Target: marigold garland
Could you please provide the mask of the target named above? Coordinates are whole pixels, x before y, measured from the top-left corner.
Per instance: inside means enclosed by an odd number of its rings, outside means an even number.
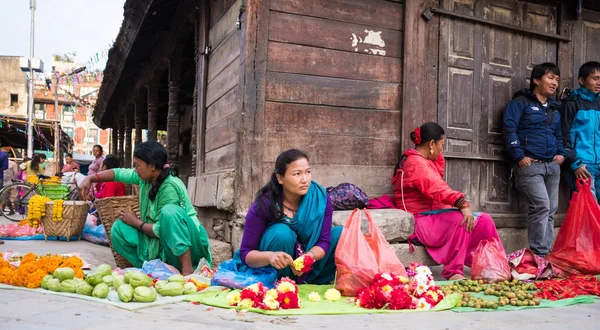
[[[34,228],[38,228],[42,218],[46,213],[46,203],[52,201],[47,197],[39,195],[35,195],[29,200],[28,211],[28,220],[30,227]]]
[[[7,261],[3,257],[2,253],[0,253],[0,283],[16,286],[21,286],[29,288],[35,288],[40,287],[42,279],[47,275],[53,273],[58,267],[68,267],[73,269],[75,273],[75,277],[83,279],[83,272],[81,269],[83,262],[79,257],[74,256],[66,257],[55,255],[38,256],[32,253],[28,253],[22,257],[19,267],[14,267]]]
[[[63,219],[63,205],[64,201],[62,200],[55,200],[53,204],[53,210],[52,217],[52,221],[62,221]]]

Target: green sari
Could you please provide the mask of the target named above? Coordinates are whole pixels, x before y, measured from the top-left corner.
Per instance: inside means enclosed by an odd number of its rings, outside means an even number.
[[[115,181],[127,184],[135,184],[140,186],[139,202],[142,221],[153,224],[153,231],[157,238],[150,237],[137,229],[127,225],[121,221],[116,221],[111,231],[111,238],[113,246],[118,253],[122,255],[136,267],[141,267],[144,261],[159,259],[172,265],[181,270],[181,265],[178,258],[190,248],[194,267],[202,257],[212,264],[208,235],[197,217],[197,213],[188,196],[185,186],[181,180],[174,176],[167,177],[159,189],[154,202],[147,197],[152,187],[151,183],[143,181],[133,169],[114,169]]]

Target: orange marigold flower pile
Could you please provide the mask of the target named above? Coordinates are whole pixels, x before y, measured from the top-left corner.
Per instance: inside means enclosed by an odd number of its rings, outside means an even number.
[[[75,272],[75,277],[83,279],[83,272],[81,269],[83,262],[80,258],[75,256],[67,257],[56,255],[38,256],[32,253],[27,253],[22,259],[18,268],[13,266],[3,258],[2,253],[0,253],[0,283],[16,286],[21,286],[29,288],[36,288],[40,287],[42,279],[47,275],[53,273],[58,267],[67,267],[72,268]]]

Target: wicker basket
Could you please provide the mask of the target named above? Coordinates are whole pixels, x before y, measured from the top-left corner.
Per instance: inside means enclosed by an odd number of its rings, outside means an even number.
[[[111,229],[113,224],[119,216],[119,213],[124,210],[134,212],[139,219],[140,217],[138,196],[123,196],[121,197],[112,197],[101,199],[97,199],[95,202],[96,209],[100,220],[104,226],[111,249],[117,266],[123,269],[124,268],[132,267],[131,263],[127,261],[124,257],[117,253],[115,251],[112,245],[111,234]]]
[[[49,237],[55,236],[58,237],[65,237],[69,242],[72,236],[77,236],[79,241],[81,239],[89,209],[89,203],[82,201],[65,201],[63,204],[63,212],[61,221],[52,221],[54,202],[46,202],[46,214],[42,219],[43,229],[45,240]]]

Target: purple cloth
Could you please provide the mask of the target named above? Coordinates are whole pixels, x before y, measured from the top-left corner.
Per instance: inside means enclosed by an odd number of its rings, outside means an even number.
[[[88,170],[88,175],[93,175],[99,172],[101,167],[102,167],[103,161],[104,158],[101,155],[100,157],[96,157],[93,162],[89,165]]]
[[[246,264],[246,256],[251,251],[258,250],[261,239],[270,222],[274,222],[278,220],[270,211],[266,211],[270,214],[268,217],[261,216],[258,205],[254,202],[250,207],[246,216],[245,225],[240,250],[240,256],[243,263]],[[331,201],[328,197],[323,223],[318,241],[315,246],[321,247],[326,253],[329,248],[330,239],[332,224],[332,216],[333,210]],[[266,210],[268,210],[268,200],[266,197],[263,202]]]

